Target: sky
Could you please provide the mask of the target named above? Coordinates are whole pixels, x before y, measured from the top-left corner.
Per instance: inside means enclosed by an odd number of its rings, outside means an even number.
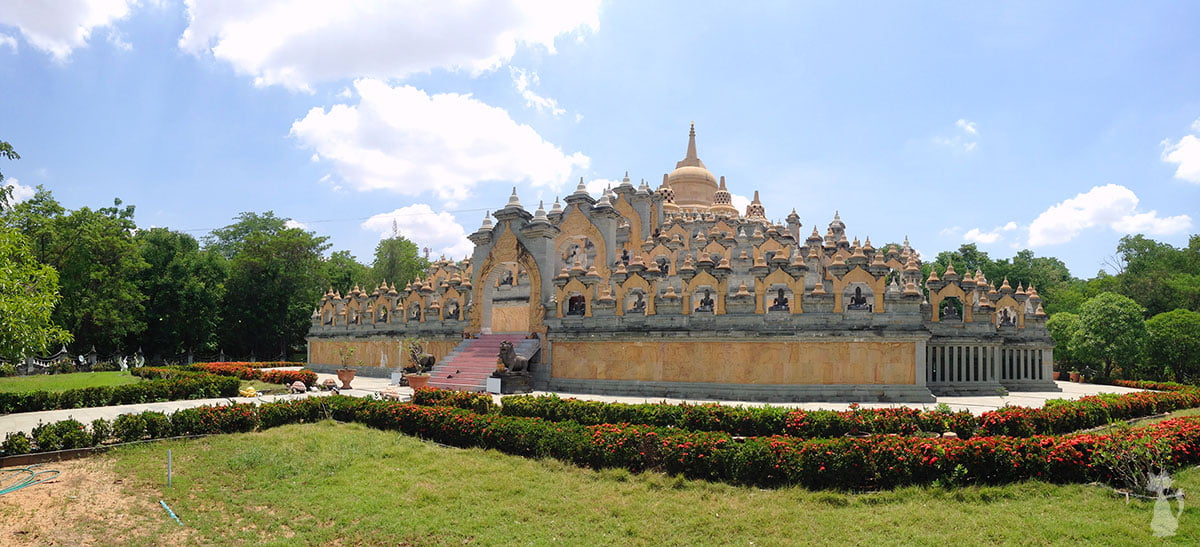
[[[139,227],[164,226],[201,237],[245,212],[274,211],[370,264],[376,244],[394,228],[436,257],[466,258],[485,213],[503,207],[514,187],[528,210],[572,192],[581,177],[595,195],[627,174],[656,188],[685,154],[689,123],[695,123],[699,156],[717,176],[724,176],[739,208],[758,190],[771,220],[797,210],[805,232],[824,229],[838,211],[851,237],[870,238],[875,245],[908,239],[927,258],[970,242],[1000,259],[1024,249],[1063,260],[1079,278],[1097,274],[1125,234],[1140,233],[1181,247],[1200,219],[1200,2],[813,3],[809,2],[415,1],[64,0],[53,2],[0,0],[0,140],[11,143],[22,159],[0,165],[19,199],[43,184],[67,208],[108,206],[115,197],[135,206]]]

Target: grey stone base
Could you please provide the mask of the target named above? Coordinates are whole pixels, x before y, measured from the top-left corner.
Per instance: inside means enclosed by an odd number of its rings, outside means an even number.
[[[356,369],[356,376],[378,378],[390,378],[392,373],[397,371],[397,369],[380,367],[345,367],[338,365],[319,364],[309,363],[304,366],[305,368],[319,373],[336,374],[337,369],[348,368]]]
[[[1063,390],[1052,380],[1005,380],[1000,383],[1011,391],[1038,392],[1060,392]]]
[[[519,373],[501,375],[501,394],[519,394],[532,392],[532,376],[527,373]]]
[[[669,398],[775,402],[907,402],[915,403],[935,402],[934,396],[925,386],[909,385],[791,385],[735,384],[586,380],[551,378],[547,387],[551,391],[610,395]]]
[[[928,384],[928,387],[933,394],[940,397],[979,396],[997,396],[1007,394],[1009,390],[1004,386],[998,383],[992,382],[981,382],[977,383]]]

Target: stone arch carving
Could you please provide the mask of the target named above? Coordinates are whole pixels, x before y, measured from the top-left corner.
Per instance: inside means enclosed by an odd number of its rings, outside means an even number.
[[[628,195],[621,195],[614,205],[615,210],[623,216],[630,226],[630,232],[629,239],[626,243],[623,248],[629,251],[631,255],[639,251],[638,247],[644,239],[642,232],[642,226],[641,217],[628,200]]]
[[[717,279],[708,272],[701,271],[690,280],[685,282],[685,291],[684,298],[689,300],[684,307],[685,314],[690,314],[694,312],[703,297],[702,293],[703,287],[711,287],[712,292],[710,296],[714,301],[712,313],[717,316],[725,313],[725,298],[727,290],[727,282]]]
[[[455,319],[461,319],[463,306],[462,295],[453,287],[449,287],[441,297],[440,301],[441,305],[439,311],[440,319],[444,320],[448,318]],[[457,317],[451,317],[452,311],[457,313]],[[455,309],[451,310],[452,305]]]
[[[474,332],[479,332],[482,328],[484,299],[483,294],[485,282],[494,270],[505,262],[514,262],[520,265],[529,276],[530,286],[529,309],[529,325],[531,331],[544,332],[544,309],[541,298],[541,273],[534,258],[514,234],[509,221],[505,221],[500,234],[496,239],[490,251],[478,270],[476,280],[472,288],[471,301],[476,304],[470,307],[470,329]]]
[[[941,318],[941,304],[944,299],[952,297],[958,298],[959,302],[963,304],[963,313],[962,318],[963,322],[973,322],[972,301],[967,294],[957,283],[947,282],[945,286],[939,291],[930,291],[929,299],[931,307],[931,322],[939,322]]]
[[[722,256],[725,256],[727,251],[724,245],[716,241],[712,241],[700,251],[703,255],[718,264]],[[696,260],[700,260],[698,256]]]
[[[560,232],[559,236],[555,239],[554,248],[560,252],[566,249],[564,242],[583,236],[595,246],[595,268],[602,278],[608,278],[610,261],[608,257],[607,245],[600,231],[586,216],[580,209],[578,204],[572,204],[567,210],[559,226]],[[584,264],[585,269],[590,265]]]
[[[622,283],[617,285],[617,290],[616,299],[623,304],[617,307],[616,315],[625,315],[628,309],[627,300],[627,296],[631,291],[640,290],[644,293],[646,301],[645,310],[646,315],[655,315],[655,291],[651,284],[644,278],[637,274],[632,274]]]
[[[767,255],[768,251],[773,251],[777,253],[785,250],[785,247],[773,238],[769,238],[756,248],[755,258],[760,257],[767,261]]]
[[[346,307],[346,313],[347,325],[357,325],[361,324],[362,314],[362,303],[357,299],[352,297],[349,301]]]
[[[884,277],[876,278],[861,267],[856,266],[840,278],[834,278],[833,289],[835,299],[834,306],[834,311],[840,313],[845,312],[844,299],[844,293],[851,283],[860,282],[868,286],[872,290],[874,301],[872,308],[875,313],[884,313],[884,296],[886,289]]]
[[[557,291],[556,306],[556,316],[560,318],[568,315],[569,298],[576,296],[582,296],[584,305],[584,310],[583,317],[592,317],[592,291],[576,277],[567,283]]]
[[[374,323],[390,323],[392,318],[391,315],[391,305],[390,298],[385,295],[387,294],[382,294],[374,300]]]
[[[1010,295],[1006,294],[994,303],[996,311],[994,315],[993,321],[996,326],[1000,326],[1002,321],[1002,310],[1009,307],[1015,315],[1015,324],[1017,328],[1024,328],[1024,314],[1019,312],[1022,308],[1021,304],[1014,298]]]
[[[680,224],[673,224],[666,232],[662,234],[668,238],[672,238],[677,234],[683,242],[684,246],[683,248],[686,249],[690,248],[691,242],[691,233]]]
[[[797,279],[788,274],[780,268],[776,268],[763,278],[755,280],[755,296],[756,302],[755,313],[760,314],[766,313],[768,307],[767,294],[772,286],[784,285],[792,295],[789,302],[789,309],[791,314],[798,314],[802,312],[803,277]]]
[[[332,300],[327,300],[321,308],[321,323],[325,326],[334,326],[337,314],[337,310],[335,305]]]

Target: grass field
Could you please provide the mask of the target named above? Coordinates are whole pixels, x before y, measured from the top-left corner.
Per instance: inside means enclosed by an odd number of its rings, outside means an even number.
[[[81,388],[104,386],[111,386],[135,383],[142,380],[125,372],[113,371],[109,372],[90,372],[50,375],[21,376],[0,378],[0,392],[51,391],[55,392]]]
[[[119,496],[105,495],[122,508],[121,519],[93,518],[68,510],[55,514],[58,523],[75,531],[77,540],[121,538],[122,543],[277,544],[586,544],[844,544],[1057,543],[1144,544],[1152,541],[1153,503],[1135,500],[1127,504],[1107,487],[1033,482],[1006,486],[961,488],[913,487],[878,493],[811,492],[795,488],[765,490],[690,480],[653,473],[633,474],[623,470],[592,471],[549,460],[530,460],[489,451],[453,449],[358,425],[326,422],[245,434],[152,444],[119,450],[101,459],[110,471],[94,482],[119,484]],[[1175,543],[1200,541],[1200,511],[1189,507],[1180,518]],[[1175,486],[1200,492],[1200,470],[1190,469],[1175,475]],[[16,518],[37,513],[27,502],[6,511],[0,502],[0,516]],[[166,450],[174,454],[174,485],[165,488]],[[164,499],[187,525],[179,528],[156,503]]]

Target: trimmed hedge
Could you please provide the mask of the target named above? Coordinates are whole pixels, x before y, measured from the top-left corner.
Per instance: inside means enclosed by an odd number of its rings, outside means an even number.
[[[259,362],[255,361],[253,362],[201,362],[193,363],[193,365],[229,365],[247,368],[256,368],[254,369],[265,368],[292,367],[302,367],[307,365],[303,362],[273,361],[269,361]]]
[[[422,387],[414,390],[412,400],[413,404],[425,406],[444,406],[464,409],[483,414],[496,412],[500,409],[494,402],[493,397],[487,393],[468,392],[457,390],[449,390],[427,387]]]
[[[199,363],[191,366],[190,369],[225,376],[230,376],[245,380],[260,380],[264,382],[288,385],[298,381],[310,386],[316,384],[318,378],[316,372],[305,370],[296,371],[286,370],[263,370],[246,366],[242,363]]]
[[[380,429],[396,430],[453,446],[491,448],[515,455],[553,458],[593,468],[619,467],[634,471],[653,470],[696,478],[767,487],[798,485],[813,489],[880,489],[912,484],[999,484],[1037,478],[1057,482],[1111,481],[1119,479],[1132,451],[1168,469],[1200,461],[1200,417],[1178,418],[1143,428],[1125,429],[1109,434],[1082,434],[1063,436],[949,438],[929,439],[889,435],[861,439],[843,438],[803,439],[783,435],[738,439],[719,431],[696,431],[646,425],[608,424],[585,426],[572,421],[552,422],[541,419],[477,413],[455,408],[333,396],[317,397],[260,405],[233,405],[182,410],[169,417],[153,412],[119,417],[112,425],[113,436],[125,440],[205,433],[238,432],[330,418],[358,422]],[[40,427],[32,440],[23,434],[10,435],[3,444],[5,455],[97,442],[80,423],[70,420]]]
[[[113,386],[92,387],[56,392],[41,391],[10,393],[0,393],[0,414],[145,403],[148,402],[237,396],[239,383],[236,379],[201,373],[191,373],[169,369],[144,367],[130,370],[132,374],[148,379],[138,383]]]
[[[1050,399],[1043,408],[1005,407],[976,416],[964,411],[921,410],[906,407],[871,409],[858,408],[854,405],[847,411],[817,410],[795,410],[778,407],[751,407],[655,403],[641,404],[609,403],[560,398],[555,395],[536,396],[522,395],[503,397],[501,413],[510,416],[537,417],[552,421],[572,420],[583,424],[630,423],[708,431],[721,431],[740,436],[784,435],[809,438],[833,437],[856,433],[913,435],[919,432],[943,433],[951,430],[963,438],[1000,435],[1024,437],[1065,433],[1104,425],[1108,423],[1182,409],[1200,407],[1200,391],[1194,387],[1146,382],[1128,387],[1155,387],[1174,391],[1104,394],[1072,400]]]

